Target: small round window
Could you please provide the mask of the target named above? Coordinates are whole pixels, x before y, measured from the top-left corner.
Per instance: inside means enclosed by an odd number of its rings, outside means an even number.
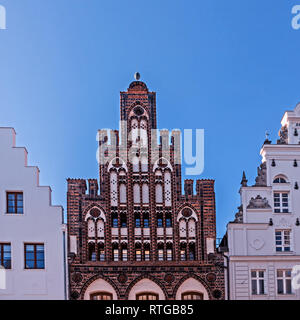
[[[140,106],[136,106],[134,109],[134,111],[135,115],[140,116],[144,114],[144,109]]]

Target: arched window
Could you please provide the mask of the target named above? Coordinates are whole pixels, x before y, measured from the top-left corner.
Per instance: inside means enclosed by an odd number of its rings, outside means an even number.
[[[196,257],[195,243],[190,243],[189,246],[189,260],[194,261]]]
[[[146,261],[150,261],[150,245],[149,243],[145,243],[144,246],[144,260]]]
[[[166,226],[167,228],[172,227],[172,218],[170,213],[166,213]]]
[[[186,225],[186,221],[185,219],[181,219],[179,222],[179,230],[180,238],[186,238],[187,234]]]
[[[143,216],[143,227],[145,228],[149,228],[149,214],[148,213],[144,213]]]
[[[118,243],[114,243],[112,244],[113,254],[113,261],[119,261],[119,252]]]
[[[89,242],[88,247],[88,260],[91,261],[96,261],[96,257],[95,244],[94,242]]]
[[[121,213],[121,228],[126,228],[127,226],[127,217],[125,213]]]
[[[122,243],[121,249],[122,251],[122,261],[127,261],[128,259],[127,243]]]
[[[105,292],[96,292],[98,293],[94,293],[90,295],[90,300],[111,300],[113,299],[113,295],[111,293]]]
[[[113,170],[110,174],[110,184],[111,202],[111,206],[117,206],[118,204],[118,194],[117,177],[117,173],[114,171]]]
[[[134,203],[136,204],[140,203],[140,185],[137,183],[135,183],[133,187],[133,191]]]
[[[195,230],[196,232],[196,223],[194,219],[192,218],[190,218],[188,222],[188,226],[189,238],[194,237],[195,237],[196,233]]]
[[[157,215],[157,227],[159,227],[159,228],[163,227],[163,214],[159,212]]]
[[[274,183],[286,183],[287,182],[285,178],[281,177],[278,177],[274,179],[273,182]]]
[[[164,259],[164,245],[163,243],[159,243],[158,246],[158,261],[163,261]]]
[[[138,261],[142,261],[142,254],[141,245],[140,243],[136,243],[135,246],[135,260]]]
[[[197,292],[186,292],[182,293],[182,300],[203,300],[203,293]]]
[[[90,238],[94,238],[95,236],[95,223],[93,219],[88,219],[88,237]]]
[[[98,243],[98,253],[99,261],[103,262],[104,260],[105,262],[105,253],[104,244],[105,243],[102,242]]]
[[[121,185],[120,183],[120,203],[124,204],[125,203],[127,202],[126,190],[126,186],[123,182]]]
[[[167,243],[167,261],[172,261],[173,259],[173,247],[172,243]]]
[[[172,205],[171,200],[171,174],[169,170],[166,170],[164,173],[164,178],[165,188],[164,193],[165,191],[165,204],[166,206],[170,206]]]
[[[181,261],[185,261],[186,259],[186,252],[187,246],[186,248],[186,243],[182,242],[180,244],[180,259]]]
[[[144,183],[142,186],[142,196],[143,202],[144,204],[148,204],[149,202],[149,188],[148,184]]]
[[[143,292],[145,293],[140,293],[136,295],[136,300],[158,300],[159,297],[158,294],[150,292]]]
[[[97,224],[97,234],[98,238],[104,238],[104,221],[102,219],[98,219]]]
[[[140,132],[141,146],[143,147],[147,147],[148,142],[147,135],[147,121],[143,119],[142,119],[140,123]]]
[[[156,203],[161,203],[163,202],[162,195],[162,185],[160,184],[156,184],[155,189],[156,187],[155,191],[156,189]]]
[[[138,143],[138,120],[136,119],[132,119],[131,124],[131,134],[130,132],[132,144],[135,145]]]
[[[113,213],[112,216],[112,227],[114,228],[118,228],[118,214],[117,213]]]
[[[135,216],[135,226],[136,228],[140,228],[141,226],[141,217],[139,213],[135,213],[134,218]]]

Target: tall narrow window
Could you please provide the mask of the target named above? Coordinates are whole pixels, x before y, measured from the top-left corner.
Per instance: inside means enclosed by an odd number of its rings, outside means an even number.
[[[7,192],[7,213],[14,214],[23,214],[23,193],[21,192]]]
[[[169,243],[167,245],[167,261],[172,261],[173,259],[173,254],[172,245],[173,244]]]
[[[105,254],[104,243],[98,243],[99,257],[99,261],[103,262],[104,260],[105,262]]]
[[[110,174],[110,184],[111,202],[111,206],[117,206],[118,204],[118,194],[117,177],[117,173],[114,171],[113,170]]]
[[[133,170],[134,173],[139,172],[139,158],[136,156],[134,156],[132,160],[132,164]]]
[[[277,293],[280,294],[292,294],[292,284],[291,286],[292,281],[291,274],[291,270],[277,270]]]
[[[162,195],[162,185],[160,184],[156,184],[155,189],[156,187],[155,191],[156,189],[156,203],[161,203],[163,202]]]
[[[164,248],[163,244],[159,244],[158,247],[158,261],[163,261],[164,259]]]
[[[171,176],[170,171],[165,171],[164,175],[165,189],[164,188],[165,196],[165,206],[170,206],[172,205],[171,200]]]
[[[128,257],[127,244],[122,244],[122,261],[127,261],[128,259]]]
[[[25,269],[43,269],[45,268],[44,249],[44,244],[25,244],[25,249],[24,247],[25,255]]]
[[[120,203],[123,204],[127,202],[126,189],[126,185],[123,183],[121,183],[120,186]]]
[[[289,206],[288,193],[281,192],[277,192],[275,193],[274,194],[274,212],[277,213],[288,213],[289,211]]]
[[[131,133],[130,133],[132,144],[135,145],[138,143],[138,133],[139,129],[138,128],[138,121],[137,119],[133,119],[131,123]]]
[[[104,238],[104,221],[101,219],[100,218],[97,222],[97,237],[100,238]]]
[[[166,215],[166,226],[167,228],[172,227],[172,222],[171,215],[172,214],[168,213]]]
[[[157,216],[157,227],[161,228],[162,226],[163,228],[163,214],[162,213],[158,213]]]
[[[118,245],[119,244],[115,243],[113,245],[113,261],[119,261],[119,252]]]
[[[113,213],[112,216],[112,227],[114,228],[118,228],[118,214],[117,213]]]
[[[279,252],[290,252],[291,250],[291,231],[289,230],[275,230],[276,246],[276,251]]]
[[[96,256],[95,243],[93,242],[89,242],[88,245],[88,257],[89,261],[96,261]]]
[[[141,120],[140,127],[140,134],[141,146],[143,147],[147,147],[148,143],[147,134],[147,124],[146,120]]]
[[[265,279],[264,281],[265,276],[265,272],[262,270],[252,270],[251,273],[251,285],[252,295],[261,295],[265,294]]]
[[[189,246],[189,260],[194,261],[196,257],[194,256],[196,256],[195,243],[190,243]]]
[[[148,213],[144,213],[143,216],[143,227],[145,228],[149,228],[149,214]]]
[[[144,183],[142,186],[142,196],[143,202],[144,204],[148,204],[149,202],[149,188],[148,184]]]
[[[147,242],[145,245],[144,243],[144,260],[146,261],[150,261],[150,246]]]
[[[180,246],[180,259],[181,261],[185,261],[186,259],[186,243],[181,243]]]
[[[136,261],[142,261],[142,253],[141,246],[138,242],[135,246],[135,255]]]
[[[11,244],[9,243],[0,243],[0,265],[6,269],[11,269]]]
[[[126,228],[127,226],[127,217],[125,213],[122,213],[121,216],[121,228]]]
[[[94,220],[90,219],[88,221],[88,237],[90,238],[94,238],[95,236],[95,224]]]
[[[135,183],[133,187],[134,201],[135,204],[139,204],[140,202],[140,185],[136,183]]]
[[[139,213],[135,213],[135,226],[136,228],[140,228],[141,226],[141,217]]]

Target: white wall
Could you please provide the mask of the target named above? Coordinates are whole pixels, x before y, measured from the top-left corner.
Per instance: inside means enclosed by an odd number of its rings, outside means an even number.
[[[66,227],[63,223],[63,210],[61,206],[51,206],[51,190],[49,187],[39,186],[39,168],[27,166],[27,152],[25,148],[15,148],[15,131],[11,128],[0,128],[0,242],[10,242],[12,253],[12,269],[5,270],[6,278],[6,289],[0,289],[0,299],[65,299],[65,267],[64,263],[65,259],[63,245],[63,231]],[[39,270],[30,270],[24,268],[24,243],[44,243],[45,253],[45,269]],[[6,214],[6,191],[23,191],[24,214]]]

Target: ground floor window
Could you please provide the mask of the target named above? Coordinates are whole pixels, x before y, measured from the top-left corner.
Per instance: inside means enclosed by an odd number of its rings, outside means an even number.
[[[96,292],[98,293],[94,293],[90,295],[90,300],[111,300],[113,299],[113,295],[111,293],[105,292]]]
[[[265,272],[262,270],[252,270],[251,272],[251,276],[252,294],[255,295],[261,295],[265,294],[264,286],[265,286],[264,280],[264,276]]]
[[[277,293],[280,294],[292,294],[292,289],[291,280],[292,282],[291,275],[291,270],[277,270]]]
[[[203,300],[203,294],[199,292],[184,292],[186,293],[182,293],[182,300]]]
[[[149,292],[146,292],[142,293],[136,295],[136,300],[158,300],[159,297],[158,294]]]

